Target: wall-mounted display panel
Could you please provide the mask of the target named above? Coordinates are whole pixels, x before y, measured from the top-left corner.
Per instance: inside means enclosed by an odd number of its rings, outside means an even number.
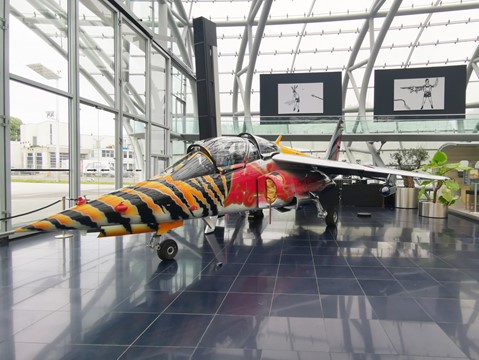
[[[391,118],[395,119],[406,118],[434,119],[441,118],[465,118],[465,110],[466,66],[453,66],[384,70],[375,70],[374,113],[377,119],[386,119]]]
[[[271,119],[276,120],[283,118],[289,119],[293,117],[300,119],[306,117],[319,117],[340,116],[342,112],[341,83],[341,72],[329,72],[327,73],[264,74],[260,76],[260,112],[262,121]]]

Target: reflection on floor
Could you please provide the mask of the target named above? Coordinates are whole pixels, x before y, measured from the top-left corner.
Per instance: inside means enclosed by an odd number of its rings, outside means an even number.
[[[308,210],[274,213],[271,225],[268,218],[252,221],[241,215],[224,217],[214,234],[204,237],[202,221],[189,222],[184,228],[171,234],[181,246],[176,261],[162,262],[145,245],[149,239],[147,235],[97,239],[94,234],[63,239],[42,235],[18,240],[1,247],[0,332],[0,358],[5,359],[329,359],[478,359],[479,353],[479,224],[452,215],[446,220],[419,219],[415,210],[342,208],[338,228],[328,228]],[[357,217],[359,211],[371,212],[371,217]]]

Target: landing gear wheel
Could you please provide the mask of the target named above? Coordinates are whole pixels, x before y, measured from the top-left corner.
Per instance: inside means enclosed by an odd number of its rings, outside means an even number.
[[[158,257],[162,260],[170,260],[174,259],[178,251],[178,246],[177,244],[174,240],[170,239],[166,239],[159,244],[159,248],[157,251]]]
[[[336,225],[338,221],[338,212],[336,208],[330,208],[329,210],[328,208],[327,214],[325,220],[326,225],[329,226],[336,226]]]

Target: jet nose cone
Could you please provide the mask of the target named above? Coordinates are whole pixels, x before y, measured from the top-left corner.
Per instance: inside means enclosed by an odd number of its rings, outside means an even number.
[[[42,231],[51,231],[56,230],[56,228],[54,224],[46,219],[44,220],[35,222],[30,224],[23,227],[18,228],[14,231],[17,233],[23,232]]]

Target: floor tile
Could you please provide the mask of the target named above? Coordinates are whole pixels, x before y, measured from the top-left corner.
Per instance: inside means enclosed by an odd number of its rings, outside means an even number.
[[[351,268],[353,272],[355,277],[358,279],[381,280],[388,280],[393,278],[391,274],[384,268],[376,267],[360,266],[356,266]]]
[[[198,346],[197,345],[211,321],[213,317],[212,315],[186,314],[162,314],[147,328],[143,332],[134,343],[135,346],[169,346],[192,347]]]
[[[427,298],[429,299],[422,298],[424,299],[418,299],[418,302],[431,317],[435,321],[439,323],[452,323],[467,324],[474,320],[479,310],[479,303],[477,300],[445,299],[435,299]]]
[[[323,313],[325,318],[350,319],[373,319],[374,315],[371,304],[366,296],[342,295],[321,295],[321,301]]]
[[[323,317],[321,303],[319,296],[315,295],[280,294],[276,294],[273,298],[271,310],[271,316],[282,317],[295,317],[318,318]]]
[[[355,279],[338,279],[318,278],[319,291],[321,295],[364,295],[364,293],[359,285],[358,281]]]
[[[315,266],[349,266],[343,256],[325,255],[316,255],[318,256],[314,256],[314,262]]]
[[[276,281],[275,289],[275,293],[288,294],[309,294],[318,295],[318,288],[316,279],[312,278],[304,278],[300,281],[293,277],[278,277]]]
[[[259,276],[238,276],[233,284],[232,288],[229,290],[232,292],[240,292],[267,293],[271,293],[274,291],[275,281],[275,277]]]
[[[197,292],[193,293],[189,292],[183,292],[173,301],[165,311],[165,313],[208,314],[215,314],[226,295],[225,293],[217,292]]]
[[[330,347],[327,336],[323,319],[313,318],[281,317],[270,317],[266,319],[264,326],[261,330],[260,336],[264,342],[263,348],[272,350],[293,351],[309,351],[326,352],[330,351]]]
[[[346,257],[346,260],[349,265],[353,267],[354,266],[366,266],[371,267],[369,266],[383,267],[383,266],[377,258],[373,257],[366,256],[362,257],[358,256],[357,257],[353,256],[354,257]]]
[[[246,263],[240,272],[239,276],[271,276],[275,277],[277,274],[278,269],[279,265],[265,264],[258,264]]]
[[[310,277],[315,278],[316,276],[315,269],[313,265],[307,264],[281,264],[279,267],[278,276],[283,277],[291,277],[306,278]]]
[[[479,359],[479,325],[478,321],[473,322],[475,323],[470,324],[448,323],[440,323],[438,324],[441,329],[456,345],[469,359]]]
[[[386,320],[409,321],[420,321],[427,322],[432,321],[431,317],[422,309],[414,299],[398,297],[368,297],[375,315],[377,319]]]
[[[206,291],[223,292],[227,292],[237,276],[220,276],[202,275],[195,280],[192,284],[185,288],[185,291]]]
[[[379,320],[357,319],[325,319],[324,321],[331,352],[345,352],[358,353],[381,354],[396,354],[396,350],[385,332],[381,326]]]
[[[119,359],[124,360],[150,359],[167,360],[189,360],[194,350],[192,347],[188,348],[184,347],[176,347],[142,346],[132,346],[125,351]]]
[[[350,279],[355,278],[354,274],[353,273],[349,267],[341,266],[318,266],[316,269],[318,279],[319,278],[328,278],[330,279],[335,278]]]
[[[256,360],[260,360],[264,359],[264,351],[255,349],[231,348],[205,348],[201,347],[196,349],[190,360],[218,360],[233,359]]]
[[[385,321],[381,320],[381,326],[387,334],[390,340],[399,354],[411,356],[423,356],[429,358],[433,358],[437,357],[450,359],[457,358],[463,359],[467,357],[457,346],[440,328],[437,324],[412,321]]]
[[[203,336],[199,345],[200,348],[210,348],[221,349],[225,348],[234,349],[264,349],[264,336],[259,336],[261,330],[265,325],[266,317],[230,315],[216,315]]]
[[[271,306],[272,294],[258,293],[229,293],[224,300],[218,311],[219,314],[228,315],[268,315]]]

